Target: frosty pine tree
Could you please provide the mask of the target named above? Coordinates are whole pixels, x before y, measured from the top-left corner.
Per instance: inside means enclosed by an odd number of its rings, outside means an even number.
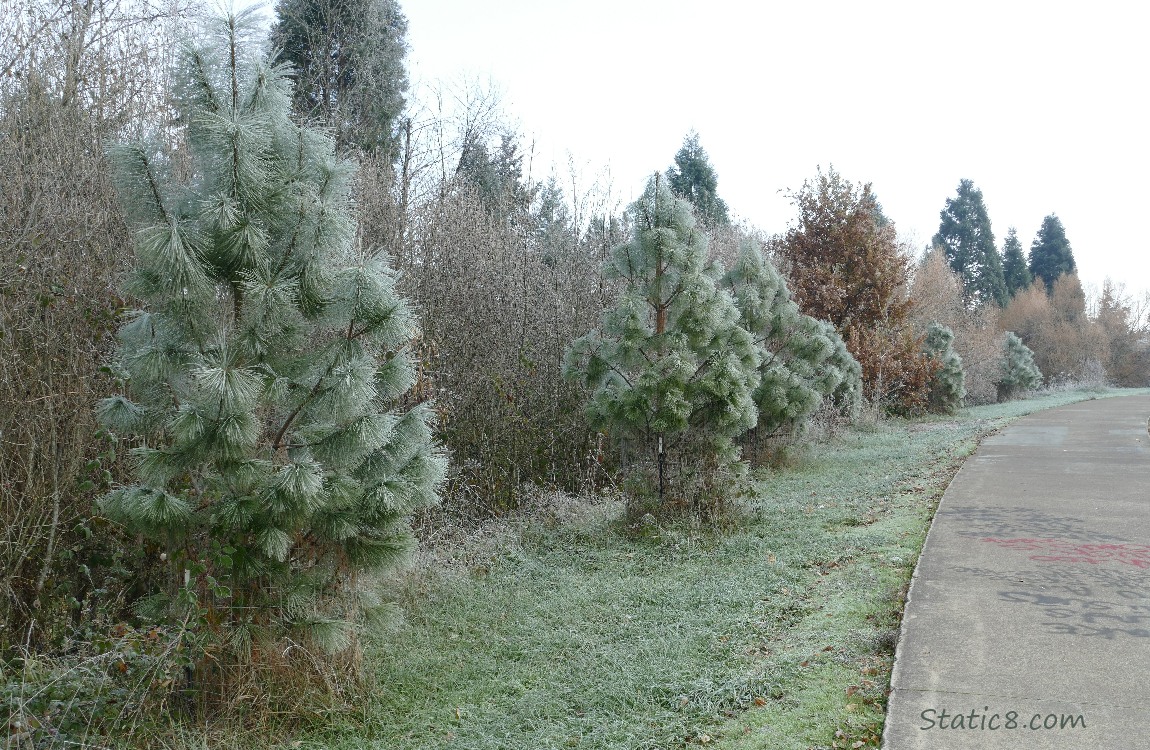
[[[999,378],[996,382],[998,401],[1005,401],[1016,397],[1022,392],[1035,389],[1042,384],[1043,376],[1033,359],[1033,353],[1016,334],[1008,330],[1004,336]]]
[[[604,276],[622,281],[622,290],[615,307],[604,314],[600,328],[577,340],[566,354],[565,373],[593,389],[587,410],[592,425],[607,432],[625,450],[633,492],[658,497],[662,502],[704,507],[716,503],[731,486],[725,479],[740,456],[733,439],[755,425],[757,412],[751,395],[758,384],[759,356],[749,333],[739,325],[739,314],[729,293],[717,288],[712,270],[706,267],[706,237],[698,230],[689,204],[678,198],[656,177],[630,209],[635,228],[634,240],[615,249],[604,267]]]
[[[722,278],[721,285],[732,293],[740,313],[740,323],[752,336],[760,354],[760,382],[753,395],[758,412],[756,438],[765,438],[786,430],[799,428],[828,397],[843,413],[853,416],[858,411],[861,394],[861,368],[833,326],[803,314],[793,300],[782,276],[753,241],[744,241],[735,264]]]
[[[930,382],[928,408],[930,412],[952,414],[961,407],[966,394],[965,387],[965,375],[961,358],[953,348],[954,334],[951,329],[933,321],[929,326],[923,345],[925,353],[937,363],[935,371]]]
[[[156,146],[132,145],[115,150],[122,203],[136,230],[137,265],[127,290],[143,304],[121,328],[114,368],[124,385],[123,393],[101,401],[97,409],[104,426],[135,443],[135,484],[116,489],[101,500],[101,511],[143,537],[171,568],[150,610],[172,616],[188,605],[210,614],[203,622],[224,626],[233,644],[290,633],[335,652],[345,646],[359,627],[374,623],[384,608],[355,585],[357,572],[385,569],[401,560],[414,543],[407,519],[413,510],[434,502],[446,468],[431,435],[432,411],[412,392],[415,368],[406,347],[417,329],[410,307],[396,293],[394,276],[379,256],[356,247],[350,193],[353,165],[336,157],[327,135],[292,124],[289,71],[256,58],[254,17],[247,12],[215,22],[204,45],[186,45],[177,74],[177,101],[187,146],[182,164]]]

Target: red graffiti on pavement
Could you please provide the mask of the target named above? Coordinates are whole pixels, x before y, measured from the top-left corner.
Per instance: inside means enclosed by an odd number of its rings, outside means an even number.
[[[1082,563],[1095,565],[1110,562],[1128,565],[1143,569],[1150,568],[1150,546],[1138,544],[1116,543],[1087,543],[1056,539],[1022,538],[1004,539],[989,537],[980,541],[996,544],[1004,548],[1025,552],[1038,552],[1028,556],[1029,560],[1044,562]]]

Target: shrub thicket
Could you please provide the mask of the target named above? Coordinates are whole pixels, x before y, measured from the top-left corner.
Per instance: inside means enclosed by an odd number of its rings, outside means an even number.
[[[584,489],[601,472],[599,444],[582,411],[585,390],[561,376],[564,350],[594,323],[604,306],[608,290],[595,267],[619,232],[605,222],[581,230],[567,222],[541,232],[538,214],[517,213],[518,224],[490,212],[475,191],[466,186],[414,209],[408,258],[400,285],[418,307],[423,323],[422,355],[425,375],[436,392],[444,442],[452,454],[453,471],[449,491],[471,511],[489,512],[514,506],[524,484],[548,484],[571,490]]]
[[[1050,293],[1041,283],[1036,282],[1027,289],[1015,295],[1000,316],[999,329],[1012,331],[1032,350],[1035,363],[1049,382],[1077,382],[1081,383],[1105,381],[1104,363],[1109,360],[1108,337],[1100,324],[1089,316],[1086,307],[1086,296],[1076,274],[1068,273],[1054,279]]]
[[[130,255],[130,234],[117,206],[102,147],[106,140],[137,122],[155,122],[164,109],[163,80],[168,43],[164,15],[123,0],[101,0],[80,4],[54,5],[16,0],[0,7],[0,350],[0,534],[0,659],[18,643],[35,650],[59,648],[77,627],[93,619],[120,615],[124,571],[138,563],[113,529],[90,517],[92,500],[121,470],[121,464],[95,422],[91,404],[110,387],[111,379],[101,370],[121,302],[115,284]]]

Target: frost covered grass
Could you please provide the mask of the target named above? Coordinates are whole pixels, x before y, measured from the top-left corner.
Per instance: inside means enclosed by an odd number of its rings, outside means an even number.
[[[364,704],[321,733],[301,739],[303,748],[668,748],[707,745],[724,748],[820,748],[878,746],[904,593],[934,510],[948,482],[982,437],[1025,413],[1104,395],[1128,395],[1139,391],[1059,392],[1028,400],[962,410],[956,416],[881,423],[808,447],[785,469],[760,471],[755,490],[718,530],[688,523],[627,529],[619,500],[562,498],[472,532],[464,546],[439,547],[399,580],[408,619],[389,638],[364,645],[371,683]]]

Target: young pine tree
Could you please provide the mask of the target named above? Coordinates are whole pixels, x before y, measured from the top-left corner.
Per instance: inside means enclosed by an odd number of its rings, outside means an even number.
[[[1036,388],[1042,383],[1043,376],[1034,361],[1033,353],[1014,332],[1006,331],[1004,339],[1000,376],[996,383],[998,390],[998,401],[1005,401],[1016,397],[1019,393]]]
[[[187,44],[177,73],[180,122],[186,127],[187,159],[179,167],[158,148],[133,144],[116,150],[122,202],[136,229],[137,265],[128,288],[142,305],[121,328],[114,368],[124,385],[123,393],[101,401],[97,412],[108,429],[135,442],[136,483],[113,490],[100,504],[103,513],[138,534],[170,568],[151,604],[156,614],[204,613],[204,622],[228,630],[232,644],[293,632],[333,652],[347,645],[358,626],[373,624],[384,610],[353,585],[357,571],[377,571],[398,563],[414,543],[407,519],[413,510],[435,502],[446,466],[431,436],[432,411],[412,394],[413,366],[407,347],[417,324],[386,263],[352,244],[356,229],[351,200],[352,164],[336,157],[329,137],[291,123],[291,87],[283,69],[256,57],[254,16],[247,12],[215,22],[202,45]]]
[[[928,409],[933,412],[951,414],[957,411],[961,406],[966,393],[965,388],[965,376],[961,358],[953,349],[954,333],[947,327],[932,321],[929,327],[924,343],[924,350],[928,356],[937,361],[939,365],[935,371],[931,380],[928,401]]]
[[[759,385],[753,393],[758,412],[757,430],[761,437],[800,427],[818,408],[825,398],[831,398],[838,408],[849,414],[857,411],[861,397],[861,368],[833,326],[801,313],[793,300],[784,280],[755,242],[743,243],[734,266],[722,277],[721,287],[731,290],[740,313],[740,323],[754,338],[761,359]]]
[[[729,293],[717,288],[712,270],[706,266],[706,242],[686,201],[676,198],[656,176],[630,210],[635,229],[633,240],[616,248],[604,267],[604,276],[622,281],[622,290],[614,308],[603,314],[600,327],[575,342],[566,354],[565,374],[593,389],[587,409],[592,426],[609,433],[629,455],[631,482],[641,494],[658,495],[661,503],[685,503],[704,508],[722,498],[722,477],[734,467],[740,455],[734,439],[756,425],[756,410],[752,395],[759,382],[759,355],[749,333],[739,325],[739,313]]]

